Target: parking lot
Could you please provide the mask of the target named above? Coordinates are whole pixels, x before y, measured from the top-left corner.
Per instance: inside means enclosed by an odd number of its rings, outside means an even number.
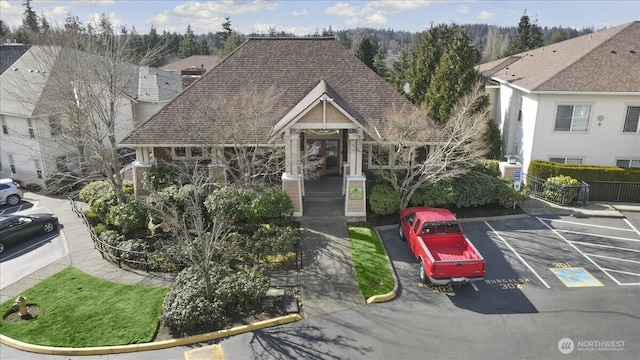
[[[402,287],[401,297],[431,302],[450,301],[455,305],[482,313],[526,313],[537,312],[536,300],[549,298],[560,292],[577,295],[586,289],[614,292],[619,288],[640,288],[640,225],[625,218],[582,218],[570,216],[549,217],[531,217],[514,219],[464,222],[462,226],[466,234],[486,260],[487,265],[485,280],[459,287],[443,286],[425,286],[419,283],[417,265],[406,243],[400,240],[395,228],[384,229],[381,233]],[[435,294],[448,296],[438,298]]]
[[[3,289],[38,270],[65,255],[64,243],[60,237],[59,228],[48,234],[42,234],[26,240],[22,243],[6,249],[0,256],[0,289]],[[21,214],[50,213],[49,209],[41,206],[39,202],[34,200],[25,200],[15,206],[0,206],[0,214]]]

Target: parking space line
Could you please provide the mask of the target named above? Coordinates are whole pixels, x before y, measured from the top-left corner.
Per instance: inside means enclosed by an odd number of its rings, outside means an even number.
[[[604,245],[600,244],[592,243],[577,241],[568,241],[574,244],[577,244],[589,247],[589,246],[594,247],[604,248],[618,250],[632,252],[636,252],[640,253],[640,250],[627,248],[608,245]]]
[[[640,231],[634,227],[634,225],[629,222],[629,220],[625,218],[622,219],[627,223],[627,224],[634,231],[639,235],[640,235]]]
[[[504,242],[507,246],[530,271],[542,282],[545,287],[549,289],[550,287],[542,278],[524,259],[502,236],[486,221],[484,222],[498,238]]]
[[[600,238],[604,238],[618,240],[636,242],[640,242],[640,239],[635,239],[620,237],[597,234],[581,232],[573,231],[569,230],[557,229],[558,232],[568,233],[573,234],[591,236],[596,236]]]
[[[625,271],[610,269],[606,268],[602,268],[605,269],[607,271],[614,272],[622,274],[636,276],[640,276],[640,273],[634,273]]]
[[[640,261],[633,260],[627,259],[618,258],[601,255],[586,253],[585,253],[586,255],[595,257],[608,259],[611,260],[616,260],[626,262],[630,262],[640,264]]]
[[[606,271],[598,264],[594,261],[582,251],[563,236],[555,229],[545,222],[542,218],[537,218],[541,223],[578,252],[580,254],[595,266],[606,275],[613,281],[619,285],[621,283],[614,277]]]
[[[564,220],[553,219],[545,218],[539,218],[537,219],[542,220],[569,224],[576,225],[591,227],[607,229],[610,229],[624,231],[637,232],[630,223],[627,222],[633,229],[634,230],[628,229],[599,225],[585,223],[568,221]]]
[[[472,282],[471,284],[473,288],[477,293],[479,290],[475,284],[475,283]]]

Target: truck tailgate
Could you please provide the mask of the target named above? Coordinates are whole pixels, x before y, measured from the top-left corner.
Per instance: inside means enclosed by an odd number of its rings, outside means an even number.
[[[432,274],[429,274],[432,279],[451,279],[455,282],[456,278],[461,278],[460,282],[464,278],[470,279],[473,278],[480,278],[484,277],[485,269],[485,263],[483,259],[476,260],[458,259],[460,260],[446,261],[434,261],[432,268]]]

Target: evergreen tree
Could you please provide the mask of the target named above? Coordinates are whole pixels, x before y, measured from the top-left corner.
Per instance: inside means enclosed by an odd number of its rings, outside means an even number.
[[[517,31],[517,36],[509,45],[503,57],[504,57],[523,52],[543,46],[544,42],[541,28],[536,23],[532,23],[526,13],[520,19]]]
[[[373,45],[369,37],[364,37],[358,44],[354,51],[355,52],[355,56],[359,59],[366,65],[374,71],[374,58]]]
[[[415,104],[424,104],[425,97],[433,76],[443,54],[450,43],[454,32],[452,26],[442,24],[435,27],[433,26],[428,30],[423,32],[416,37],[409,48],[404,50],[400,57],[400,63],[394,67],[394,85],[411,101]]]
[[[224,48],[224,45],[233,32],[231,25],[230,17],[225,17],[225,21],[222,25],[223,31],[216,33],[220,36],[222,45]]]
[[[4,37],[3,38],[8,34],[8,30],[4,21],[2,20],[0,20],[0,37]]]
[[[219,56],[224,57],[228,55],[232,52],[246,40],[246,37],[238,32],[234,31],[231,34],[223,44],[223,46],[219,53]]]
[[[192,30],[190,25],[188,25],[186,33],[181,41],[180,41],[178,53],[178,56],[181,60],[190,56],[199,54],[199,46],[195,40],[195,36]]]
[[[548,44],[551,44],[567,40],[571,37],[568,31],[564,29],[556,29],[552,34],[550,39],[549,40]]]
[[[46,33],[50,30],[50,26],[48,22],[44,16],[42,16],[38,19],[40,19],[40,32],[42,33]]]
[[[380,46],[373,60],[374,71],[380,76],[384,79],[388,81],[390,77],[390,73],[388,68],[385,62],[385,54],[386,52],[383,46]]]
[[[36,13],[31,6],[31,0],[25,0],[23,4],[25,7],[23,22],[23,25],[26,29],[35,33],[38,33],[40,29],[39,21],[38,17]]]
[[[352,45],[352,41],[347,31],[343,30],[344,31],[338,31],[337,34],[338,41],[347,49],[351,49]]]
[[[435,122],[441,124],[446,122],[456,102],[466,94],[475,84],[480,78],[480,74],[475,70],[476,56],[475,49],[470,44],[471,41],[464,28],[456,25],[452,30],[453,34],[451,43],[446,46],[443,54],[434,72],[425,97],[425,102],[429,109],[428,114]]]

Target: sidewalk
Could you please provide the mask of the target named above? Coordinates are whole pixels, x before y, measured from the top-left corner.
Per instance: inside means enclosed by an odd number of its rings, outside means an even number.
[[[42,280],[56,273],[69,266],[73,266],[86,273],[105,280],[132,285],[169,286],[173,280],[172,275],[162,274],[151,274],[144,272],[120,268],[103,259],[100,254],[94,247],[88,230],[83,223],[72,210],[69,200],[65,198],[48,197],[28,192],[25,196],[26,200],[39,202],[37,207],[43,207],[57,216],[61,225],[60,230],[60,236],[65,248],[65,256],[33,273],[25,275],[23,279],[0,290],[0,302],[14,299],[27,289],[33,286]]]

